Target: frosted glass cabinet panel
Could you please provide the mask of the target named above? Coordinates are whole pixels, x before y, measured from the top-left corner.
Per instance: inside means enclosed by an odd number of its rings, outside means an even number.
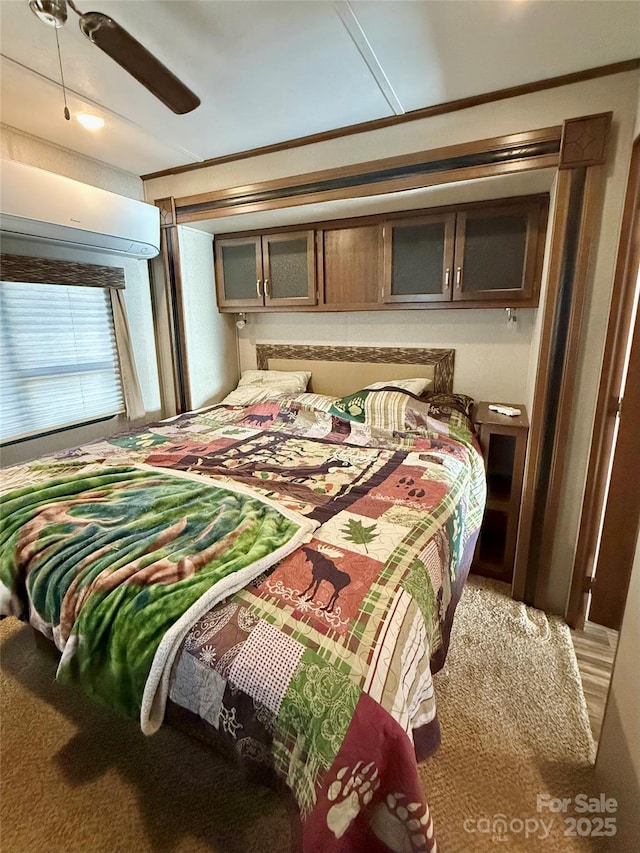
[[[511,204],[461,212],[457,214],[455,250],[455,266],[453,300],[487,300],[513,297],[514,301],[532,298],[536,273],[536,262],[540,213],[539,205]]]
[[[387,221],[383,227],[384,262],[383,301],[388,303],[395,302],[421,302],[449,300],[451,293],[455,224],[455,213],[443,215],[423,217],[405,220]]]
[[[540,198],[525,201],[493,202],[464,206],[461,210],[407,219],[389,219],[383,223],[384,245],[384,273],[382,297],[384,303],[444,303],[453,301],[496,302],[517,304],[533,300],[540,273],[538,266],[544,206]]]
[[[310,230],[241,238],[216,238],[214,244],[218,307],[242,309],[255,307],[306,305],[313,305],[316,301],[315,252],[314,231]]]
[[[265,305],[293,305],[316,304],[315,265],[315,248],[314,231],[308,231],[262,236],[262,244],[264,271],[264,285]]]
[[[262,285],[262,253],[260,237],[215,239],[216,280],[219,307],[231,307],[263,306]]]

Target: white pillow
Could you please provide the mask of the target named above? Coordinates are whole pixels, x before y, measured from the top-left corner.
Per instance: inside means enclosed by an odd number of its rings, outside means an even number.
[[[287,382],[294,385],[297,392],[305,392],[312,372],[304,371],[287,371],[265,370],[244,370],[238,384],[238,388],[245,386],[260,386],[276,384]]]
[[[367,386],[365,390],[375,390],[392,387],[407,391],[419,397],[431,385],[432,381],[430,378],[410,378],[406,379],[384,381],[373,383]]]

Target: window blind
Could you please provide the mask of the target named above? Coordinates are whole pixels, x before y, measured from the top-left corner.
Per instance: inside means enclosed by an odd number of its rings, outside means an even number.
[[[4,442],[114,415],[124,411],[123,397],[109,292],[104,289],[90,287],[1,281],[0,289],[0,440]]]

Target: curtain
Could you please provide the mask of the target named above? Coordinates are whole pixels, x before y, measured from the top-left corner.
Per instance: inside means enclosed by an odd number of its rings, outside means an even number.
[[[109,288],[111,301],[117,350],[120,364],[120,370],[127,416],[129,420],[136,420],[144,417],[146,413],[142,397],[131,340],[122,289]]]

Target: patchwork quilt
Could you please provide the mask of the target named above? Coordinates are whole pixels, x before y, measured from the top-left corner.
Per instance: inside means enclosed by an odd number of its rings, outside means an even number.
[[[5,471],[5,517],[0,570],[5,612],[23,613],[63,650],[60,672],[125,712],[140,714],[145,732],[159,726],[168,693],[168,712],[266,776],[285,782],[299,803],[304,853],[436,850],[434,830],[416,766],[440,744],[431,675],[444,661],[453,613],[470,565],[485,502],[484,466],[467,418],[453,399],[422,402],[403,392],[375,391],[359,410],[341,411],[334,400],[307,394],[248,407],[219,406]]]

